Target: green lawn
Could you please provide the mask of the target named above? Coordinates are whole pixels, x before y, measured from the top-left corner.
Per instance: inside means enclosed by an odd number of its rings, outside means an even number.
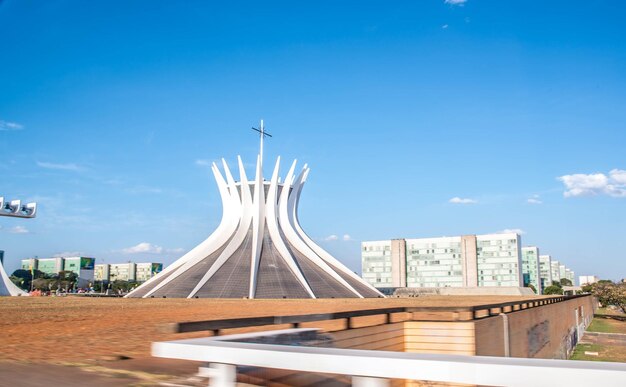
[[[569,360],[599,361],[610,362],[626,362],[626,347],[616,346],[608,346],[592,344],[578,344]],[[592,352],[598,352],[598,356],[589,355],[585,355],[585,351]]]
[[[626,321],[621,321],[608,318],[600,317],[595,317],[587,329],[587,331],[591,332],[610,333],[617,333],[626,334]]]

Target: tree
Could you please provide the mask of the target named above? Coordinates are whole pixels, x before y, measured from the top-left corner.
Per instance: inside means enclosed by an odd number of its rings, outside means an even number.
[[[30,270],[19,269],[14,271],[11,277],[16,277],[20,281],[13,281],[19,286],[23,289],[27,291],[31,290],[31,285],[33,278]],[[34,279],[42,278],[46,278],[46,274],[43,272],[38,270],[34,270]]]
[[[572,281],[566,278],[561,278],[560,281],[560,285],[563,286],[572,286]]]
[[[591,284],[587,284],[581,287],[582,291],[582,292],[587,293],[591,293],[593,289],[593,286]]]
[[[561,288],[562,286],[560,282],[561,281],[552,281],[552,285],[550,286],[555,286]]]
[[[563,290],[562,288],[555,285],[553,285],[546,287],[544,290],[544,294],[547,295],[561,295],[563,294]]]
[[[530,284],[527,287],[531,289],[535,294],[537,294],[537,290],[534,285]]]
[[[616,284],[610,281],[599,281],[592,285],[592,292],[603,306],[613,305],[619,308],[624,312],[626,312],[626,284],[622,283]]]

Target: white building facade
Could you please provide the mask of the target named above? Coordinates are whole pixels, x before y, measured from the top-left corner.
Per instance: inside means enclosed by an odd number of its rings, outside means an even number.
[[[538,247],[534,246],[530,247],[522,247],[522,273],[525,286],[526,285],[530,284],[534,286],[537,291],[537,294],[542,294],[543,290],[542,283],[540,276],[540,256]]]
[[[472,235],[432,238],[400,239],[362,242],[362,264],[363,278],[371,284],[379,288],[390,287],[460,287],[523,286],[521,270],[521,241],[519,235],[514,233],[502,234]]]

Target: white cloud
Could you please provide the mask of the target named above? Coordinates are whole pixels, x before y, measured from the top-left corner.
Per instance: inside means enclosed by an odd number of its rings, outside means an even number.
[[[603,173],[585,174],[580,174],[564,175],[556,178],[565,185],[564,197],[592,196],[601,195],[605,195],[613,197],[626,197],[626,170],[613,169],[609,172],[608,176]]]
[[[42,168],[48,169],[59,170],[76,171],[80,171],[84,169],[84,168],[78,165],[73,163],[57,164],[58,163],[43,162],[37,161],[37,165]]]
[[[527,203],[530,204],[541,204],[543,203],[540,199],[539,195],[534,194],[531,198],[527,199]]]
[[[447,24],[445,24],[441,26],[442,29],[446,29],[450,26]]]
[[[142,242],[134,246],[122,249],[122,252],[126,254],[148,253],[155,254],[160,254],[164,251],[163,247],[146,242]]]
[[[466,198],[454,197],[449,200],[449,203],[458,204],[474,204],[478,203],[478,201],[474,199]]]
[[[348,234],[344,234],[342,238],[343,241],[351,241],[352,239],[350,235]]]
[[[30,232],[30,231],[23,226],[16,226],[9,229],[10,234],[11,233],[16,234],[26,234]]]
[[[334,234],[330,235],[323,239],[326,241],[335,241],[339,239],[339,237],[337,235]]]
[[[74,257],[81,256],[85,255],[81,252],[75,251],[65,251],[67,252],[62,252],[54,254],[53,255],[52,257],[56,258],[61,257]]]
[[[447,4],[454,6],[462,6],[468,1],[466,0],[444,0],[444,3]]]
[[[11,122],[0,120],[0,131],[16,131],[24,129],[23,125],[13,122]]]
[[[209,160],[203,159],[198,159],[194,161],[197,166],[207,167],[210,167],[212,164],[213,163]]]
[[[124,254],[179,254],[185,251],[183,248],[179,248],[167,249],[157,245],[147,242],[142,242],[138,244],[121,250],[120,251]]]
[[[521,235],[525,234],[526,233],[524,230],[517,228],[513,228],[515,229],[507,229],[501,230],[496,232],[496,234],[504,234],[515,233]]]
[[[144,186],[140,185],[141,186],[136,186],[128,189],[125,191],[131,194],[160,194],[164,191],[162,189],[155,187]]]

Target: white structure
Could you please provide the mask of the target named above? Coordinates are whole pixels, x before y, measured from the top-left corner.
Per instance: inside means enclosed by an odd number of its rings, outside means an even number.
[[[378,297],[383,295],[317,245],[305,233],[299,223],[297,210],[301,191],[309,173],[309,168],[305,165],[297,176],[295,160],[282,183],[279,178],[280,156],[276,162],[270,181],[263,178],[263,139],[266,134],[261,121],[261,143],[254,180],[249,182],[240,157],[238,158],[240,181],[235,181],[226,162],[222,159],[224,176],[214,162],[212,168],[223,203],[223,217],[217,229],[203,242],[126,297],[235,298],[321,298]]]
[[[537,291],[537,294],[542,294],[543,290],[542,286],[542,282],[540,276],[540,263],[539,256],[540,256],[538,247],[534,246],[527,247],[522,247],[522,273],[524,278],[524,282],[534,286]]]
[[[10,279],[5,270],[2,263],[0,261],[0,296],[27,296],[28,294],[15,285]]]
[[[363,278],[375,287],[382,288],[408,287],[413,288],[476,287],[523,287],[520,236],[514,233],[501,234],[469,235],[450,237],[384,240],[362,242],[362,264]]]
[[[487,356],[477,356],[373,350],[315,347],[258,343],[259,338],[312,330],[302,328],[264,332],[190,339],[152,343],[152,355],[156,357],[188,360],[210,364],[200,367],[198,376],[210,378],[209,386],[237,387],[237,366],[290,370],[299,373],[330,374],[351,376],[353,387],[388,387],[394,385],[393,379],[415,380],[420,385],[467,385],[519,387],[561,385],[565,380],[568,387],[585,387],[598,384],[600,379],[603,386],[623,386],[626,375],[626,364],[618,363]]]
[[[4,197],[0,197],[0,216],[18,217],[25,218],[33,218],[36,216],[37,204],[33,202],[22,205],[20,200],[13,200],[6,203]]]
[[[36,215],[37,203],[30,203],[22,205],[20,200],[13,200],[5,203],[4,197],[0,197],[0,216],[28,218],[34,218]],[[4,269],[2,260],[0,263],[0,296],[16,296],[29,295],[17,287],[10,279]]]
[[[585,276],[579,276],[579,284],[580,286],[593,284],[599,281],[599,279],[597,276],[593,275],[587,275]]]

